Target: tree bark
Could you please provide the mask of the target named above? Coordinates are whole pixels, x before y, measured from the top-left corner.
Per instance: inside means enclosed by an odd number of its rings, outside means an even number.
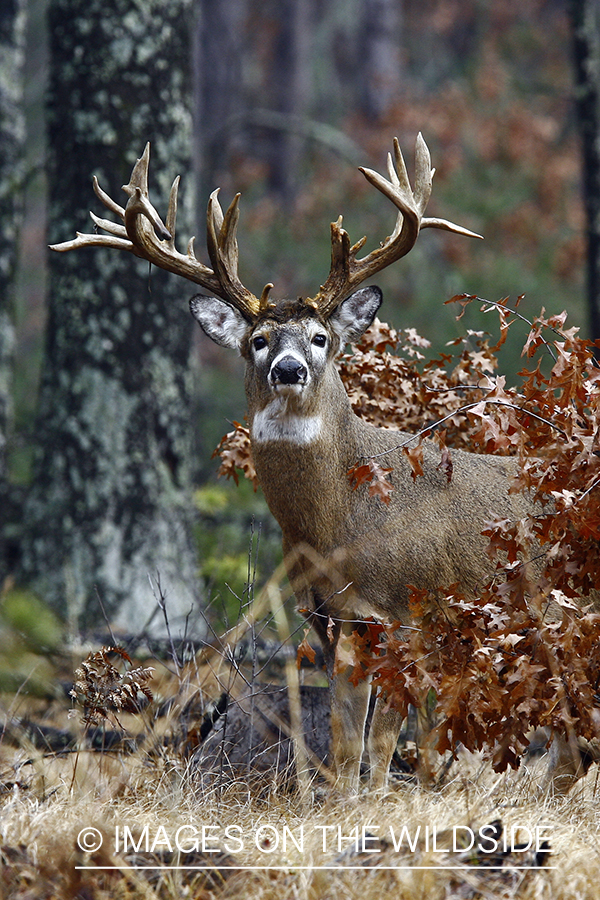
[[[600,338],[600,7],[597,0],[571,0],[570,6],[575,74],[575,100],[582,145],[582,185],[587,227],[587,289],[590,335],[591,339]]]
[[[96,248],[49,255],[50,299],[45,361],[40,391],[34,483],[27,501],[20,576],[75,627],[98,626],[104,614],[115,624],[137,633],[153,615],[152,631],[165,628],[148,580],[159,572],[172,625],[182,622],[196,602],[196,562],[192,536],[188,370],[191,329],[186,300],[189,289],[173,276],[153,270],[127,253]],[[91,190],[91,175],[96,173],[103,188],[120,203],[119,190],[148,139],[152,144],[150,191],[164,217],[171,179],[181,172],[183,181],[178,233],[189,236],[191,216],[190,0],[150,1],[133,5],[127,0],[51,0],[49,7],[50,40],[49,129],[49,217],[51,242],[71,239],[75,230],[90,231],[89,209],[108,215]]]
[[[375,121],[383,121],[398,99],[402,77],[400,47],[401,5],[399,0],[363,0],[362,42],[361,63],[357,69],[361,76],[361,103],[362,111],[366,118]]]
[[[22,74],[25,34],[25,9],[23,0],[6,0],[0,7],[0,57],[3,63],[0,67],[0,591],[4,583],[8,569],[5,533],[7,511],[9,507],[9,488],[7,466],[7,442],[12,420],[12,379],[15,338],[14,321],[14,283],[17,255],[19,227],[21,222],[24,172],[23,167],[24,123]]]
[[[298,171],[302,145],[294,120],[302,120],[307,116],[309,103],[311,14],[311,4],[305,0],[278,0],[265,7],[271,20],[271,40],[265,68],[263,88],[260,103],[280,115],[281,126],[267,130],[266,155],[269,171],[269,186],[288,210],[293,204],[298,186]]]
[[[243,67],[245,36],[246,0],[197,0],[193,55],[195,112],[194,119],[194,163],[199,201],[199,234],[205,230],[205,210],[209,194],[221,183],[220,172],[227,164],[232,145],[231,125],[241,114],[244,107],[243,96]]]

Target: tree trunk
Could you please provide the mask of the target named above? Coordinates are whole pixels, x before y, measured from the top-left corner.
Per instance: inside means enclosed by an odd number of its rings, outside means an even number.
[[[245,38],[246,0],[197,0],[196,7],[197,16],[194,31],[194,99],[195,105],[194,128],[194,163],[199,202],[199,234],[205,230],[205,211],[209,194],[221,183],[220,172],[227,166],[230,152],[234,147],[232,126],[243,111],[243,64]]]
[[[361,62],[356,71],[361,75],[362,111],[366,118],[375,121],[383,121],[398,100],[402,80],[400,46],[400,29],[401,5],[398,0],[364,0],[362,29],[362,45]]]
[[[12,378],[15,335],[14,330],[14,286],[19,228],[22,213],[24,124],[22,71],[25,33],[25,13],[23,0],[5,0],[0,8],[0,59],[4,62],[0,66],[0,591],[4,583],[8,568],[5,538],[5,520],[9,506],[9,494],[6,449],[12,418]]]
[[[583,195],[587,224],[587,284],[590,336],[593,340],[600,337],[600,7],[597,0],[571,0],[570,6],[575,72],[575,99],[581,137],[583,162],[582,181]]]
[[[260,103],[279,115],[280,125],[268,130],[267,155],[270,189],[276,194],[287,209],[292,205],[298,188],[298,169],[302,146],[298,131],[298,121],[302,122],[307,113],[309,102],[309,86],[311,15],[311,8],[307,0],[277,0],[266,7],[272,21],[270,50],[265,68],[263,90]]]
[[[181,623],[197,601],[190,496],[190,437],[187,369],[192,327],[185,300],[190,289],[173,276],[153,270],[127,253],[94,248],[49,256],[50,307],[36,436],[35,479],[26,505],[21,574],[74,627],[102,626],[104,613],[115,624],[138,633],[151,617],[154,633],[164,627],[148,578],[159,574],[166,593],[170,624]],[[51,0],[49,7],[50,42],[49,127],[49,213],[51,242],[73,238],[75,230],[90,231],[89,209],[109,215],[92,194],[91,177],[95,173],[104,189],[121,203],[120,190],[148,139],[152,144],[150,190],[163,217],[171,179],[181,172],[183,179],[178,233],[189,234],[191,216],[190,151],[190,0],[150,1],[133,5],[127,0]]]

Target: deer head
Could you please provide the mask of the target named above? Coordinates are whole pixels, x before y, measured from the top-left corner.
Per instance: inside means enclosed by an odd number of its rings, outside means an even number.
[[[129,197],[125,209],[110,198],[93,178],[94,191],[105,206],[123,222],[117,223],[90,214],[96,226],[108,234],[78,234],[76,239],[51,247],[60,252],[82,247],[103,246],[127,251],[207,289],[213,296],[196,295],[190,303],[192,313],[208,335],[220,345],[240,351],[248,363],[246,382],[251,418],[274,402],[279,411],[306,415],[319,404],[317,398],[327,392],[326,368],[346,343],[356,341],[371,323],[383,298],[378,288],[356,289],[366,280],[407,254],[415,243],[422,228],[433,227],[472,237],[481,237],[444,219],[424,217],[431,192],[434,172],[426,143],[419,133],[416,143],[414,192],[411,187],[398,141],[394,138],[393,155],[388,154],[388,179],[369,168],[359,168],[368,181],[389,199],[398,210],[394,229],[382,244],[362,258],[358,254],[366,242],[366,236],[352,245],[340,218],[331,224],[331,265],[329,275],[315,296],[292,301],[273,301],[270,296],[273,284],[267,283],[258,298],[239,281],[237,232],[240,194],[236,195],[224,215],[218,200],[218,189],[210,196],[207,212],[207,249],[212,268],[197,260],[192,237],[184,255],[175,248],[175,237],[179,176],[173,182],[165,224],[148,198],[149,144],[134,167],[129,183],[122,188]],[[266,433],[263,427],[255,432],[255,440]]]

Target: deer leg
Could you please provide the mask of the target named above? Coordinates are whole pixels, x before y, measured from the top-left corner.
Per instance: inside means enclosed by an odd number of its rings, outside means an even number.
[[[334,675],[330,682],[332,755],[337,789],[344,794],[354,794],[358,792],[361,760],[363,755],[365,726],[370,696],[370,683],[364,679],[354,686],[348,679],[349,669]]]
[[[377,697],[371,722],[368,739],[368,747],[370,770],[370,785],[373,790],[386,790],[389,770],[392,757],[395,752],[403,718],[399,712],[393,709],[385,710],[385,701]]]
[[[362,679],[355,685],[349,680],[352,670],[338,659],[336,653],[341,632],[348,634],[357,627],[357,619],[344,620],[331,618],[323,611],[324,605],[315,604],[318,610],[310,619],[322,645],[329,686],[331,713],[331,764],[336,780],[336,789],[346,795],[358,793],[361,761],[363,755],[365,726],[370,698],[370,682]]]
[[[585,776],[592,763],[600,761],[600,748],[597,741],[588,741],[580,738],[568,737],[556,734],[553,739],[550,748],[550,757],[549,766],[544,786],[544,791],[556,795],[565,795],[578,780]]]

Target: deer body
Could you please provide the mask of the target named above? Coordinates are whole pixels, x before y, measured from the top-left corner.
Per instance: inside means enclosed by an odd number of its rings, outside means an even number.
[[[265,445],[251,444],[254,463],[270,509],[282,528],[286,549],[306,543],[324,558],[334,560],[340,574],[338,581],[351,582],[361,607],[379,615],[398,616],[407,610],[408,584],[430,589],[460,581],[462,589],[474,593],[477,583],[490,574],[481,530],[494,515],[516,516],[519,501],[506,493],[513,467],[506,461],[453,450],[454,469],[451,484],[439,469],[440,455],[434,444],[424,446],[424,474],[414,483],[408,461],[392,448],[410,442],[410,435],[391,430],[380,433],[354,416],[336,423],[330,434],[307,445],[295,446],[286,441],[272,441]],[[395,488],[388,507],[367,494],[366,487],[353,492],[347,472],[360,457],[369,457],[388,451],[385,463],[393,468],[392,480]]]
[[[454,450],[452,480],[439,468],[440,451],[431,441],[424,444],[423,475],[415,480],[401,446],[415,441],[408,434],[369,425],[354,414],[334,361],[347,340],[356,339],[370,324],[382,300],[379,288],[363,288],[347,298],[327,322],[288,302],[279,316],[277,307],[251,327],[220,301],[200,296],[191,301],[192,312],[206,332],[221,345],[238,348],[246,360],[246,389],[253,461],[269,507],[281,527],[288,573],[300,608],[315,627],[323,647],[332,695],[333,758],[342,791],[357,790],[369,685],[352,686],[336,668],[336,649],[341,631],[356,628],[359,620],[372,615],[387,621],[408,620],[408,597],[411,584],[432,590],[457,582],[466,594],[474,594],[479,584],[492,573],[482,529],[493,516],[521,517],[525,512],[523,496],[508,494],[514,461]],[[376,708],[369,751],[372,781],[377,786],[383,786],[400,727],[399,717]],[[383,454],[393,473],[394,490],[389,506],[369,495],[365,486],[353,490],[347,471],[357,460]],[[231,317],[239,317],[233,328]]]

